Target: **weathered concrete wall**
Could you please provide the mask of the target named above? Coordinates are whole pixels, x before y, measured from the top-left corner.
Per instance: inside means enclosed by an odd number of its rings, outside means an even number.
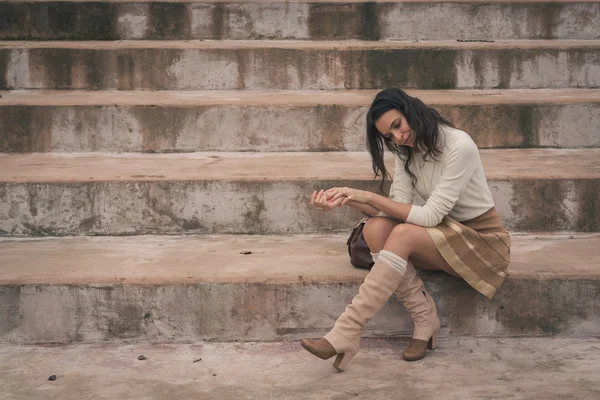
[[[372,2],[343,4],[309,3],[260,3],[256,4],[232,3],[204,4],[198,3],[0,3],[0,15],[4,16],[0,24],[0,39],[47,40],[59,39],[80,40],[155,39],[290,39],[332,40],[355,39],[369,40],[392,39],[417,39],[422,40],[453,39],[600,39],[600,5],[596,3],[507,4],[411,3],[376,3]]]
[[[0,235],[131,235],[135,234],[240,233],[258,234],[329,233],[350,229],[362,216],[355,210],[346,209],[324,215],[310,206],[309,195],[316,189],[338,186],[347,186],[377,191],[377,183],[373,181],[323,181],[308,180],[295,182],[185,181],[126,182],[104,183],[86,182],[64,183],[0,183]],[[498,210],[510,230],[559,230],[600,231],[600,179],[558,179],[544,180],[488,181]]]
[[[321,105],[309,107],[293,107],[259,106],[255,107],[217,106],[198,107],[110,106],[70,106],[58,107],[36,106],[0,106],[0,152],[178,152],[203,151],[365,151],[365,115],[368,107],[353,107],[333,105]],[[512,105],[467,105],[463,106],[433,105],[457,126],[471,134],[479,148],[524,147],[600,147],[600,104],[540,104]]]
[[[316,45],[285,48],[250,48],[246,47],[202,48],[132,48],[123,48],[121,44],[107,44],[104,49],[58,48],[0,48],[0,89],[145,89],[184,90],[263,89],[267,90],[338,89],[376,89],[392,86],[423,89],[554,88],[596,88],[600,86],[600,46],[569,46],[562,48],[509,48],[480,46],[456,48],[397,47],[387,44],[382,48],[374,47],[369,49],[327,45],[322,48]]]
[[[331,282],[303,284],[208,284],[180,285],[28,285],[0,286],[0,342],[17,344],[91,342],[133,340],[256,340],[263,341],[322,336],[332,327],[337,317],[356,293],[360,284],[340,284]],[[442,335],[493,336],[533,336],[600,337],[600,279],[559,280],[509,279],[492,301],[477,293],[463,281],[447,276],[432,274],[423,279],[435,299],[442,322]],[[365,336],[411,335],[412,321],[402,306],[394,297],[369,324]]]

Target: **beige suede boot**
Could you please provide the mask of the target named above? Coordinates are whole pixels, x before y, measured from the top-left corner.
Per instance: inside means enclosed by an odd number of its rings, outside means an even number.
[[[341,373],[358,351],[361,337],[367,322],[383,307],[402,279],[407,262],[395,254],[396,259],[391,262],[385,261],[380,258],[375,264],[360,287],[358,295],[354,297],[352,303],[346,307],[345,311],[338,319],[333,329],[322,339],[314,341],[305,339],[301,341],[302,346],[314,355],[324,359],[330,358],[337,354],[333,367]]]
[[[414,322],[414,328],[413,337],[410,344],[403,353],[403,358],[408,361],[414,361],[419,360],[425,357],[426,349],[432,350],[436,348],[440,324],[435,304],[433,300],[426,290],[421,279],[417,274],[415,268],[409,261],[404,278],[398,286],[395,292],[398,299],[402,302],[409,312]]]

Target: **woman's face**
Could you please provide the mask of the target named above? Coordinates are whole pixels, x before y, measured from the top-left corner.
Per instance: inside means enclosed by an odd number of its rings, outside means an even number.
[[[390,139],[396,144],[402,146],[414,147],[415,137],[414,133],[412,130],[403,114],[399,111],[395,109],[391,109],[383,114],[375,123],[377,130],[386,138]]]

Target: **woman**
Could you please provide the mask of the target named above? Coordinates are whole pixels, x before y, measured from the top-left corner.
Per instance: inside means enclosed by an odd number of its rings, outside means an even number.
[[[397,88],[382,90],[374,100],[367,114],[367,143],[375,176],[381,176],[382,187],[387,175],[383,154],[385,147],[395,155],[395,171],[389,198],[374,193],[348,188],[337,188],[313,193],[312,202],[316,207],[327,211],[346,205],[371,215],[362,232],[373,255],[375,264],[360,287],[357,295],[336,322],[334,327],[322,340],[301,340],[302,346],[319,358],[328,359],[337,355],[333,368],[342,371],[358,350],[361,336],[367,321],[379,311],[393,293],[404,303],[414,322],[413,338],[403,354],[404,359],[411,361],[422,359],[427,349],[435,349],[440,325],[435,305],[416,272],[414,267],[445,272],[462,278],[483,295],[491,299],[506,277],[510,251],[510,238],[497,213],[486,180],[477,146],[467,133],[457,129],[436,111]],[[412,205],[416,193],[427,201],[423,206]]]

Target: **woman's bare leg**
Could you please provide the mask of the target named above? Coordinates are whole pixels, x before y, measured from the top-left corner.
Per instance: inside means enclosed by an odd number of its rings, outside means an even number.
[[[363,230],[363,234],[369,248],[372,253],[377,253],[382,250],[390,234],[394,227],[400,223],[398,221],[384,217],[374,217],[369,219],[368,219]]]
[[[383,249],[390,251],[402,257],[411,261],[416,268],[437,271],[443,271],[454,276],[459,276],[450,266],[440,254],[425,228],[415,225],[407,223],[400,224],[395,220],[383,217],[372,217],[366,223],[363,232],[366,241],[372,253],[377,253]]]

